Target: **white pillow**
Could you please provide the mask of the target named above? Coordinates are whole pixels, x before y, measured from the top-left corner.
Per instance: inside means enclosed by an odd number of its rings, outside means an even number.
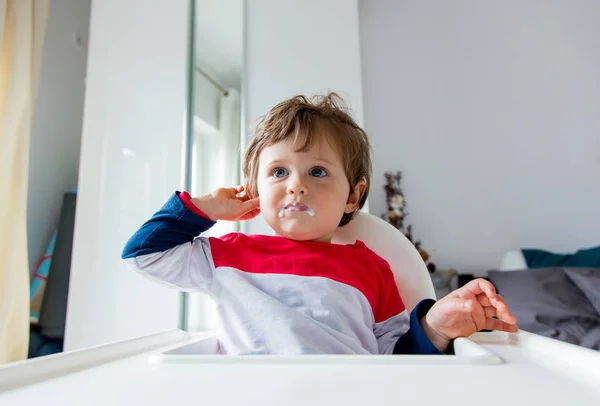
[[[524,257],[521,250],[511,250],[506,253],[503,257],[500,264],[499,270],[504,271],[510,271],[523,270],[528,268]]]

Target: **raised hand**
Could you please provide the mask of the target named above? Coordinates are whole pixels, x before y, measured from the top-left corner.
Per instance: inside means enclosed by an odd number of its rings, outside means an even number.
[[[252,219],[260,214],[259,199],[255,198],[251,199],[245,194],[243,186],[228,188],[221,188],[200,197],[192,198],[192,203],[213,221],[222,220],[235,221]]]
[[[494,285],[484,279],[475,279],[464,286],[452,292],[435,303],[428,312],[421,320],[421,325],[432,342],[439,349],[444,352],[450,340],[460,337],[467,337],[480,330],[498,330],[508,332],[517,332],[516,317],[512,314],[503,298],[497,294]]]

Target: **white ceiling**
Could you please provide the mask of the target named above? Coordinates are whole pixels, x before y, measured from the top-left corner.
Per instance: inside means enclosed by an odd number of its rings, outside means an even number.
[[[240,90],[241,82],[243,51],[243,0],[196,0],[196,18],[195,22],[196,30],[195,43],[196,65],[226,87],[232,87]]]

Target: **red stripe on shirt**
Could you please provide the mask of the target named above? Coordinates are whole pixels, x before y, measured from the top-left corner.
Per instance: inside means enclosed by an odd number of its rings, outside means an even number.
[[[234,233],[218,238],[209,238],[215,268],[228,267],[255,274],[286,274],[309,277],[323,277],[351,286],[362,292],[371,305],[376,322],[384,321],[404,311],[405,307],[400,297],[389,265],[361,242],[350,245],[340,245],[316,242],[293,241],[285,238],[261,235],[247,235],[239,233]]]
[[[182,191],[178,196],[186,208],[196,214],[210,220],[210,217],[207,215],[202,211],[192,202],[192,198],[190,194],[186,191]]]

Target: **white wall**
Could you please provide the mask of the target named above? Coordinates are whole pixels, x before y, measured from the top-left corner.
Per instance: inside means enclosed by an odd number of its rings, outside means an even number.
[[[180,294],[145,279],[122,264],[120,256],[125,243],[141,224],[157,211],[175,190],[183,187],[184,147],[187,108],[188,0],[154,0],[150,8],[145,0],[103,0],[92,2],[89,53],[74,246],[68,305],[65,348],[72,350],[179,327]]]
[[[250,128],[259,117],[267,113],[270,108],[287,98],[300,94],[311,95],[331,90],[339,92],[349,103],[359,124],[363,123],[363,103],[359,39],[358,10],[357,1],[337,0],[320,1],[314,0],[304,1],[252,0],[247,2],[245,13],[245,53],[243,87],[245,127]],[[260,215],[252,221],[241,223],[245,232],[252,233],[273,234]],[[252,137],[252,132],[248,130],[248,137]]]
[[[85,79],[89,25],[90,0],[51,0],[46,29],[38,90],[32,128],[28,191],[28,240],[30,272],[34,273],[41,258],[44,254],[51,237],[58,223],[64,193],[72,190],[77,184],[85,87]]]
[[[365,124],[375,149],[375,179],[371,202],[372,213],[379,214],[384,211],[383,172],[402,170],[404,191],[409,205],[409,221],[438,265],[466,271],[481,272],[497,265],[506,249],[536,247],[567,251],[600,244],[600,51],[600,1],[521,1],[485,2],[469,0],[459,2],[363,1],[360,10],[365,102]]]

